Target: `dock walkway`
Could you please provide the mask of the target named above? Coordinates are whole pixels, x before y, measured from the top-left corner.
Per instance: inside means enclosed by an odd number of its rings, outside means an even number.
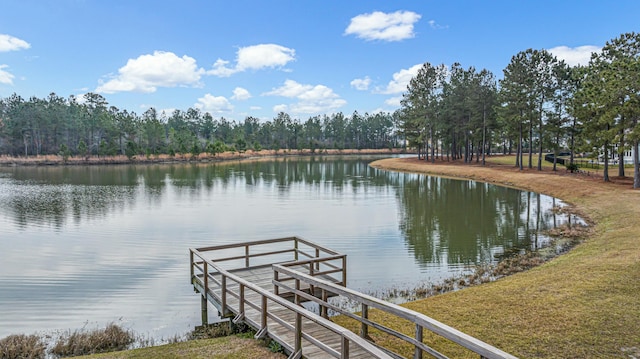
[[[448,339],[485,358],[516,358],[511,355],[421,314],[346,288],[346,255],[334,251],[298,237],[283,238],[201,248],[190,249],[191,281],[196,291],[202,295],[203,323],[207,322],[207,302],[212,303],[222,317],[227,317],[236,323],[244,322],[256,330],[256,338],[269,338],[279,343],[292,358],[404,358],[400,354],[379,346],[368,339],[369,327],[397,338],[414,348],[413,358],[422,358],[423,352],[437,358],[448,358],[423,342],[423,333],[425,329]],[[409,322],[416,329],[414,337],[398,332],[368,317],[369,308],[387,312]],[[330,321],[329,314],[343,314],[359,322],[361,331],[357,334]],[[359,315],[333,304],[329,298],[342,296],[360,307]]]

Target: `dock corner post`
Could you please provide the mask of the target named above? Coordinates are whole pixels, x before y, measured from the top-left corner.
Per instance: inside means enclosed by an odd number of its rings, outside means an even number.
[[[201,297],[201,317],[202,325],[204,326],[208,325],[208,303],[207,299],[205,295],[204,295],[202,296]]]
[[[365,322],[365,320],[368,320],[368,305],[364,304],[362,304],[362,311],[361,316],[362,318],[360,336],[363,338],[367,339],[368,337],[368,326]]]
[[[194,255],[193,250],[189,249],[190,255],[190,281],[193,285],[194,283]]]
[[[208,313],[207,306],[209,289],[208,284],[209,275],[208,270],[208,265],[206,259],[203,262],[203,291],[201,299],[201,308],[202,324],[204,325],[208,324]]]
[[[416,341],[421,343],[423,340],[423,328],[420,324],[416,324]],[[422,349],[416,345],[415,348],[414,355],[414,359],[422,359]]]
[[[346,287],[347,283],[347,260],[346,255],[343,255],[342,260],[342,286]]]
[[[299,260],[298,252],[299,248],[298,239],[297,237],[293,237],[294,239],[294,259],[295,261]]]
[[[250,257],[249,252],[250,254],[249,244],[245,245],[245,267],[248,268],[249,268],[250,264]]]

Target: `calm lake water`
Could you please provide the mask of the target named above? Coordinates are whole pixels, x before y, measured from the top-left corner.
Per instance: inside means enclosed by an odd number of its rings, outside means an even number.
[[[501,254],[542,246],[549,240],[539,233],[567,219],[553,214],[552,207],[564,204],[550,197],[481,183],[383,171],[367,166],[376,157],[307,157],[255,162],[119,166],[0,168],[0,338],[13,333],[40,333],[100,327],[112,321],[156,340],[189,332],[200,320],[200,301],[190,285],[188,248],[297,235],[348,255],[348,287],[372,293],[391,288],[410,288],[463,273],[476,264],[495,261]]]

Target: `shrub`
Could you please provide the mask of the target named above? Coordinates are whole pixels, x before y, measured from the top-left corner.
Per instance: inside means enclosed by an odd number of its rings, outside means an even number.
[[[65,164],[68,160],[71,154],[71,153],[67,145],[63,143],[63,144],[60,145],[59,151],[59,155],[62,156],[63,160],[63,161]]]
[[[38,336],[34,335],[11,335],[0,340],[0,358],[5,359],[11,359],[15,358],[26,359],[36,359],[45,358],[45,352],[46,346]]]
[[[136,155],[137,151],[137,147],[136,143],[132,141],[128,141],[126,144],[125,150],[125,154],[129,160],[133,160]]]
[[[283,353],[285,352],[283,347],[282,347],[280,343],[279,343],[274,340],[270,340],[267,346],[268,350],[274,353]]]
[[[570,164],[566,164],[566,169],[570,171],[572,173],[578,170],[578,165],[574,163],[568,163]]]
[[[135,339],[133,334],[114,324],[109,324],[106,328],[93,330],[88,332],[83,331],[81,332],[75,331],[67,337],[60,338],[51,350],[52,354],[62,357],[67,356],[75,356],[122,350],[128,349],[129,345],[133,343]]]
[[[250,327],[243,323],[234,324],[233,322],[229,321],[211,324],[201,326],[197,326],[194,330],[187,335],[187,340],[217,338],[237,334],[245,334],[249,333],[250,338],[254,333]]]

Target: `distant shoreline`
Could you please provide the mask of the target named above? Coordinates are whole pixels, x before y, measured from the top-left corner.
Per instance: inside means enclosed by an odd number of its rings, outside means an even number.
[[[171,156],[165,154],[148,156],[140,155],[130,159],[123,155],[111,156],[78,156],[70,157],[65,161],[61,155],[48,155],[19,157],[4,155],[0,155],[0,167],[33,166],[68,166],[101,165],[144,164],[187,163],[210,163],[239,160],[246,160],[258,158],[298,156],[354,155],[382,155],[386,154],[393,155],[413,153],[402,149],[346,149],[342,150],[332,149],[314,150],[305,149],[303,150],[262,150],[258,151],[250,150],[241,153],[228,151],[214,156],[207,153],[203,153],[195,157],[190,154]]]

